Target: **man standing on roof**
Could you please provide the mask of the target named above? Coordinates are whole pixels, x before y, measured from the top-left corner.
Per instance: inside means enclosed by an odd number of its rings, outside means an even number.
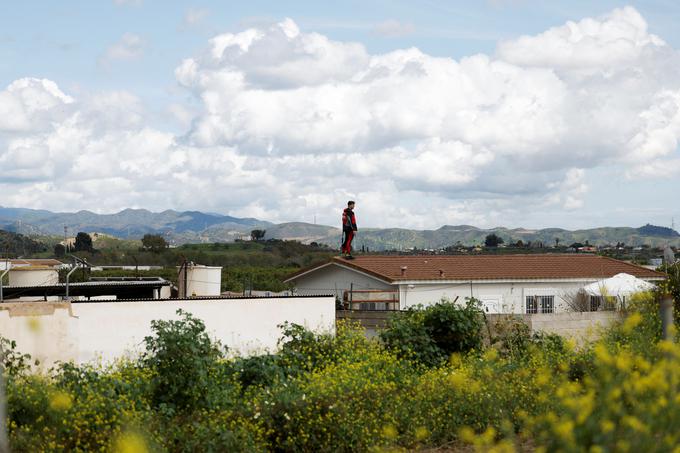
[[[347,208],[343,210],[342,219],[343,240],[342,245],[342,254],[349,259],[353,259],[351,253],[352,249],[351,244],[357,230],[356,219],[353,210],[355,205],[355,201],[348,201]]]

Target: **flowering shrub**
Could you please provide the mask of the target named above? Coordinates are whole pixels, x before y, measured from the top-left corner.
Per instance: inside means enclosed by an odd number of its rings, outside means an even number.
[[[338,323],[336,335],[315,334],[295,325],[284,325],[279,353],[255,357],[226,358],[221,347],[209,340],[201,322],[186,314],[173,323],[155,323],[155,335],[147,340],[147,351],[141,359],[105,366],[63,364],[46,375],[32,375],[24,365],[7,372],[8,426],[13,451],[385,451],[438,448],[507,451],[530,449],[542,451],[672,451],[680,442],[680,346],[659,340],[659,318],[654,302],[649,294],[631,302],[627,316],[603,333],[601,340],[577,348],[569,341],[553,335],[532,335],[520,326],[511,326],[485,347],[481,344],[476,306],[454,308],[443,303],[429,310],[413,310],[392,323],[392,333],[383,335],[387,342],[366,339],[356,326]],[[445,331],[450,320],[454,326],[469,323],[454,335]],[[469,332],[472,338],[460,339],[460,331]],[[31,359],[18,355],[20,364]]]

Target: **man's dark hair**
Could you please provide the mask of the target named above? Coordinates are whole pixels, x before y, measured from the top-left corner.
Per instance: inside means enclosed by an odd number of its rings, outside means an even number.
[[[351,200],[349,201],[348,201],[347,205],[350,206],[350,205],[354,205],[355,203],[355,202]]]

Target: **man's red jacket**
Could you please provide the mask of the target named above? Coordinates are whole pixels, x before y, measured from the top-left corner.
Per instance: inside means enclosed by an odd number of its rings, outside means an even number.
[[[356,219],[353,210],[349,208],[345,208],[343,212],[342,217],[343,231],[357,231]]]

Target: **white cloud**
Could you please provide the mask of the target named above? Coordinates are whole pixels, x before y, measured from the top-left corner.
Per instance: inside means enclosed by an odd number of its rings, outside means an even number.
[[[300,30],[292,20],[213,37],[203,52],[182,62],[176,69],[177,81],[195,97],[196,105],[170,105],[167,111],[188,129],[180,136],[150,128],[150,116],[139,99],[125,91],[102,93],[74,101],[52,82],[24,78],[0,93],[0,159],[5,176],[0,181],[4,204],[57,209],[89,208],[109,211],[131,206],[210,210],[277,221],[301,220],[337,223],[338,209],[350,198],[357,200],[363,225],[415,227],[435,227],[442,224],[467,223],[483,226],[530,224],[566,210],[587,210],[590,168],[611,167],[631,178],[680,175],[680,57],[677,51],[647,31],[647,24],[635,10],[626,7],[600,18],[588,19],[500,44],[495,56],[475,55],[458,60],[432,56],[413,48],[372,55],[361,44],[334,41],[325,36]],[[117,52],[119,58],[136,55],[134,50]]]
[[[389,19],[376,25],[374,29],[375,34],[386,37],[401,37],[409,35],[414,33],[415,29],[414,25],[410,23],[404,23],[393,19]]]
[[[536,36],[523,36],[517,39],[500,43],[498,53],[501,58],[509,62],[525,66],[541,66],[557,68],[602,68],[628,64],[635,61],[645,52],[652,51],[656,48],[665,46],[664,41],[647,31],[647,24],[643,17],[631,6],[620,9],[616,9],[600,19],[587,18],[577,22],[568,21],[564,26],[552,28]]]
[[[100,65],[105,67],[117,60],[132,60],[137,59],[143,56],[144,50],[146,43],[141,37],[133,33],[128,32],[123,35],[119,41],[109,46],[100,58],[98,62]]]

